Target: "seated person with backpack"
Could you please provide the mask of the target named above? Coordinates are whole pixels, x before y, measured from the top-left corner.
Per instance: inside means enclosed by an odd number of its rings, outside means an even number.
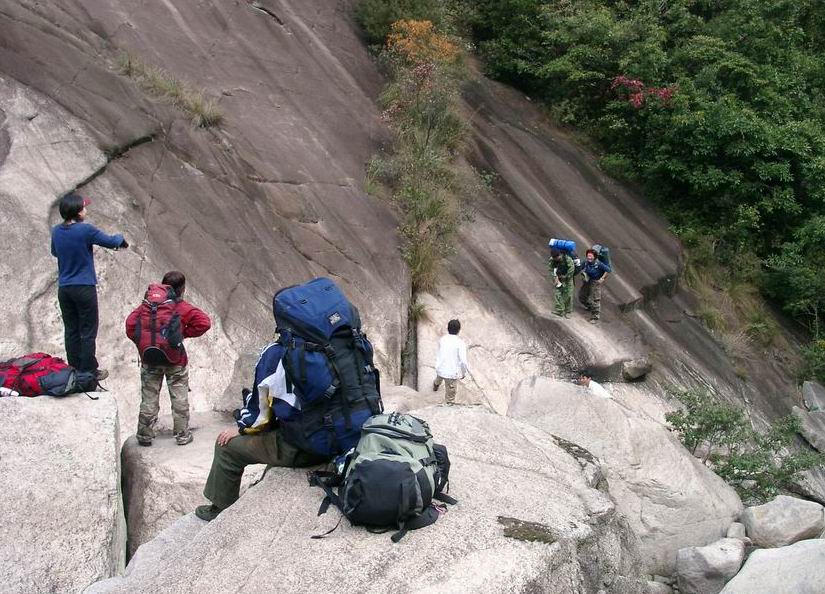
[[[223,431],[217,437],[212,464],[203,494],[212,504],[197,507],[194,514],[202,520],[211,521],[238,499],[244,470],[247,465],[259,463],[282,467],[304,467],[325,463],[353,447],[358,442],[363,422],[383,410],[378,387],[378,373],[372,366],[372,346],[360,330],[360,318],[357,310],[330,279],[320,278],[303,285],[287,288],[275,294],[273,304],[278,340],[264,348],[256,365],[252,390],[244,390],[244,407],[235,411],[237,427]]]
[[[204,312],[183,300],[185,289],[185,276],[179,271],[169,271],[163,278],[160,284],[151,284],[147,290],[143,303],[130,313],[126,320],[126,335],[137,345],[141,361],[141,403],[136,437],[140,446],[151,446],[159,410],[159,397],[164,377],[170,395],[175,439],[178,445],[185,445],[193,441],[193,437],[189,427],[189,394],[188,359],[182,339],[201,336],[211,327],[211,321]]]

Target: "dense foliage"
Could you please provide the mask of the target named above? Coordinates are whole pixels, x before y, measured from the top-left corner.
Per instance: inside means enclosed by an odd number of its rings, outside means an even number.
[[[820,264],[825,246],[825,3],[817,0],[466,0],[476,41],[489,73],[544,100],[558,121],[583,129],[602,146],[605,170],[638,183],[662,208],[678,233],[714,237],[714,255],[720,264],[735,270],[742,254],[755,254],[763,264],[763,289],[818,334],[825,300]]]
[[[769,431],[762,433],[753,430],[740,409],[717,400],[706,391],[682,391],[677,395],[684,405],[682,409],[666,415],[666,419],[678,433],[685,447],[695,454],[701,449],[703,462],[713,469],[718,475],[735,488],[746,504],[759,504],[771,499],[782,490],[793,485],[803,471],[822,465],[825,460],[822,455],[807,449],[794,450],[792,445],[799,427],[795,418],[791,416],[780,419]]]
[[[465,74],[461,51],[451,38],[438,32],[430,20],[400,20],[392,24],[379,56],[389,76],[389,81],[382,94],[383,118],[395,133],[392,150],[371,160],[368,172],[370,183],[380,182],[388,189],[402,216],[399,229],[402,240],[402,255],[410,269],[413,292],[432,289],[439,261],[454,248],[454,237],[467,211],[465,207],[478,182],[473,172],[463,176],[453,165],[465,128],[459,109],[460,86]]]

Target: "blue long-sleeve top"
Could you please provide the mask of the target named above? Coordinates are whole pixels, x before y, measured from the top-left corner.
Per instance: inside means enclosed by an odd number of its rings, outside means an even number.
[[[595,260],[591,263],[587,261],[584,265],[583,271],[589,281],[593,281],[601,279],[605,273],[613,272],[610,266],[599,260]]]
[[[112,249],[120,247],[124,240],[122,234],[108,235],[90,224],[80,222],[69,224],[58,224],[52,228],[51,241],[51,254],[58,259],[59,286],[97,285],[93,254],[93,246],[97,245]]]

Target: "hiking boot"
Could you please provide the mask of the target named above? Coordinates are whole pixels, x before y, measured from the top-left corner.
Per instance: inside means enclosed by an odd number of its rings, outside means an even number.
[[[588,321],[592,324],[597,324],[599,323],[599,319],[597,318],[592,318]]]
[[[564,317],[564,314],[556,311],[552,311],[553,315],[559,317]]]
[[[137,437],[137,441],[140,446],[142,446],[147,447],[152,445],[152,440],[153,439],[144,437],[138,436]]]
[[[572,314],[571,312],[567,312],[564,314],[564,318],[569,319],[571,318]]]
[[[181,446],[189,444],[193,441],[193,435],[189,429],[187,431],[175,434],[175,438],[177,445]]]
[[[100,368],[95,371],[95,377],[97,381],[102,381],[108,378],[109,374],[108,370]]]
[[[207,522],[210,522],[216,518],[223,510],[215,505],[211,504],[209,505],[202,505],[197,507],[194,513],[199,518]]]

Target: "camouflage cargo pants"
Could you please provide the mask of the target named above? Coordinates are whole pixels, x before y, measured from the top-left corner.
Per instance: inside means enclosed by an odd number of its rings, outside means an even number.
[[[174,434],[184,434],[189,431],[188,376],[188,368],[184,366],[151,367],[143,365],[141,369],[141,402],[138,421],[137,435],[139,439],[151,441],[154,437],[154,426],[158,418],[160,394],[164,377],[166,381],[171,400]]]
[[[554,313],[561,316],[572,313],[573,305],[573,298],[574,286],[573,279],[562,282],[560,287],[556,287],[554,293]]]

